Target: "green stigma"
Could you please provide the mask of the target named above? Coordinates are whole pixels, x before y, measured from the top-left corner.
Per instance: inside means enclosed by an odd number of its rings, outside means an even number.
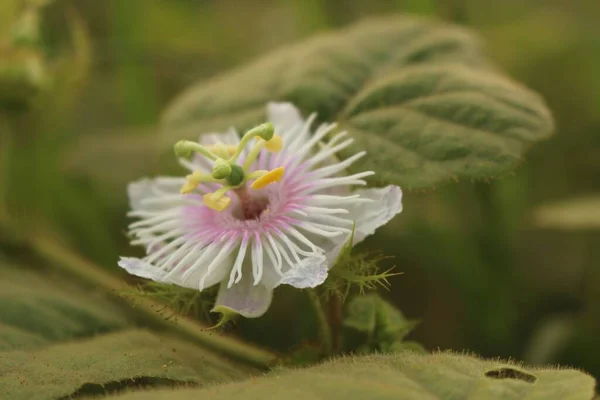
[[[232,165],[231,168],[231,172],[227,178],[226,179],[230,186],[235,187],[241,185],[245,180],[245,173],[242,167],[241,167],[237,165]]]

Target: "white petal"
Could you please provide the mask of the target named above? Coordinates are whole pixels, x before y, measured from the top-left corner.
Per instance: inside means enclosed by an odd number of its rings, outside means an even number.
[[[185,274],[188,268],[199,258],[202,253],[198,252],[194,259],[186,262],[184,268],[180,268],[174,273],[170,273],[171,271],[160,268],[156,265],[139,258],[122,257],[117,264],[131,274],[139,277],[152,280],[159,283],[172,284],[197,290],[207,288],[221,282],[229,272],[233,263],[233,258],[228,254],[215,253],[221,255],[219,265],[207,274],[207,268],[212,260],[208,260],[205,265],[199,266],[189,273]],[[199,284],[202,280],[202,285]]]
[[[203,261],[198,260],[189,267],[191,273],[182,275],[186,278],[182,280],[174,280],[174,283],[183,286],[192,288],[201,291],[205,288],[212,286],[222,281],[229,272],[233,263],[232,251],[235,243],[231,241],[217,247],[217,252],[208,255],[207,259]]]
[[[154,179],[143,178],[133,182],[129,183],[127,189],[130,205],[132,211],[156,211],[172,209],[173,204],[183,199],[179,194],[180,185],[174,185],[171,177],[158,177]],[[155,200],[161,200],[164,199],[167,203],[161,204]],[[148,200],[153,200],[149,202]]]
[[[299,110],[291,103],[285,103],[269,102],[267,106],[267,116],[269,120],[274,126],[277,133],[289,131],[295,127],[299,126],[300,124],[304,124],[304,120],[301,115]]]
[[[155,197],[152,190],[153,180],[146,178],[144,178],[133,182],[128,185],[127,189],[131,210],[143,210],[144,208],[140,202],[145,198]]]
[[[118,263],[118,265],[124,269],[129,273],[136,276],[161,282],[160,278],[164,277],[165,273],[164,271],[160,271],[157,267],[138,258],[128,257],[121,257]]]
[[[358,189],[354,193],[359,194],[361,199],[368,199],[372,202],[355,204],[349,207],[350,213],[346,216],[355,222],[354,244],[358,243],[368,236],[374,233],[376,229],[386,224],[395,216],[402,211],[402,192],[399,186],[390,185],[382,188]]]
[[[384,225],[388,222],[396,215],[402,211],[402,193],[400,188],[396,186],[391,185],[383,188],[360,189],[353,192],[353,194],[359,194],[361,199],[367,199],[372,201],[367,202],[353,203],[346,206],[350,213],[343,216],[355,222],[355,227],[353,245],[357,244],[363,240],[368,236],[374,233],[376,229]],[[326,262],[330,268],[334,266],[342,250],[349,239],[350,235],[341,235],[336,237],[312,237],[310,238],[314,243],[325,251]]]
[[[220,143],[228,145],[236,145],[239,143],[240,139],[237,133],[234,129],[230,129],[227,133],[205,133],[200,136],[199,143],[205,146],[210,146],[215,144]]]
[[[301,263],[295,266],[286,272],[280,280],[277,285],[286,284],[300,289],[317,287],[323,283],[327,277],[328,273],[328,267],[327,260],[324,256],[318,255],[304,258]]]
[[[256,318],[261,316],[267,311],[272,299],[272,290],[268,289],[263,284],[253,285],[253,281],[252,268],[250,264],[245,263],[242,273],[241,279],[228,288],[227,280],[222,281],[216,301],[212,311],[215,312],[222,312],[224,308],[231,310],[247,318]]]

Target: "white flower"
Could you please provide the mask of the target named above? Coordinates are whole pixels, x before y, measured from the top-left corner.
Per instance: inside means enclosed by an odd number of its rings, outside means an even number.
[[[304,120],[297,109],[289,103],[268,103],[268,117],[272,124],[264,124],[250,131],[241,138],[233,130],[224,134],[204,134],[198,143],[183,141],[175,146],[179,154],[199,153],[190,161],[181,157],[181,164],[192,172],[186,177],[162,177],[140,180],[129,185],[129,194],[132,211],[128,214],[140,220],[130,225],[130,231],[136,238],[132,244],[145,246],[147,255],[144,259],[122,257],[118,264],[132,274],[157,281],[200,290],[221,283],[215,307],[230,309],[246,317],[260,317],[270,305],[273,289],[282,283],[301,288],[316,287],[323,282],[355,226],[354,243],[359,242],[389,221],[402,210],[400,187],[394,186],[350,191],[352,187],[365,185],[363,178],[372,175],[372,170],[347,176],[346,168],[366,153],[361,152],[339,163],[334,154],[352,144],[345,132],[337,133],[325,144],[323,139],[335,128],[335,124],[322,124],[311,134],[315,114]]]

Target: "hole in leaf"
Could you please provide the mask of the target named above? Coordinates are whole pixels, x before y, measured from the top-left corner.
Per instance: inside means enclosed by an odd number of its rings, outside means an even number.
[[[179,387],[191,387],[198,386],[193,382],[179,381],[167,378],[140,376],[134,378],[117,381],[112,381],[104,383],[86,383],[70,395],[62,397],[56,400],[78,399],[90,396],[106,396],[119,393],[129,389],[137,389],[135,390],[166,387],[176,388]]]
[[[517,370],[512,368],[499,368],[501,369],[492,370],[485,372],[485,376],[490,378],[497,379],[510,379],[521,380],[530,383],[534,383],[537,379],[535,376],[522,371]]]

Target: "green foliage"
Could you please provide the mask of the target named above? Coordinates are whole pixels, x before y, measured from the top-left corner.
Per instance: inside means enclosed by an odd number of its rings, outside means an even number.
[[[363,296],[355,297],[348,303],[343,324],[346,329],[345,340],[346,349],[361,353],[384,352],[395,352],[408,350],[424,352],[423,348],[415,342],[405,342],[404,338],[416,327],[418,321],[409,320],[396,308],[382,299],[376,293]]]
[[[264,119],[265,103],[274,100],[292,101],[305,113],[316,111],[322,120],[337,120],[357,141],[347,154],[366,149],[369,155],[352,167],[357,170],[374,169],[379,182],[391,182],[412,188],[423,188],[461,177],[479,179],[497,176],[510,170],[519,163],[526,148],[532,143],[549,136],[552,130],[552,119],[541,98],[493,71],[483,56],[478,39],[462,29],[422,19],[393,17],[366,21],[340,31],[320,36],[269,54],[250,64],[190,89],[171,105],[164,117],[166,139],[171,142],[180,137],[192,138],[200,132],[235,126],[243,130]]]
[[[267,398],[304,399],[320,398],[337,399],[457,400],[461,399],[512,400],[590,400],[594,394],[594,381],[590,376],[574,370],[524,368],[524,366],[499,360],[484,360],[465,355],[446,353],[423,355],[408,352],[399,354],[340,358],[308,369],[285,369],[273,371],[265,377],[201,389],[166,390],[126,394],[118,398],[124,400],[174,400],[196,398],[224,399],[241,398],[250,400]]]
[[[389,289],[390,285],[388,279],[401,273],[392,273],[393,268],[380,272],[379,262],[385,259],[385,257],[369,253],[353,253],[348,249],[342,252],[336,264],[330,271],[327,280],[323,283],[323,288],[327,295],[339,297],[341,300],[345,300],[352,291],[363,294],[368,291],[373,291],[379,289]]]
[[[393,268],[387,270],[383,272],[379,271],[379,262],[386,258],[373,252],[353,252],[354,234],[355,227],[353,226],[351,235],[342,248],[322,287],[327,297],[335,296],[343,302],[354,289],[360,294],[378,289],[389,289],[389,283],[388,279],[396,275],[400,273],[392,273]]]
[[[2,32],[4,37],[0,37],[0,107],[11,107],[20,108],[27,107],[44,87],[47,82],[47,67],[43,54],[40,33],[40,8],[43,4],[37,5],[32,4],[18,11],[15,9],[9,24],[10,28],[7,32]]]
[[[27,349],[54,341],[78,338],[120,329],[128,325],[127,316],[97,291],[91,292],[75,285],[48,271],[36,271],[23,266],[19,268],[0,264],[0,346],[0,350]]]
[[[582,198],[575,198],[549,204],[543,205],[534,211],[533,220],[537,227],[564,230],[596,230],[600,229],[600,196],[589,196]]]
[[[113,333],[73,343],[59,343],[40,349],[25,351],[10,351],[0,353],[0,393],[3,398],[18,400],[38,400],[77,397],[98,394],[106,394],[130,387],[180,386],[185,385],[202,386],[242,379],[248,376],[247,372],[224,360],[216,357],[207,351],[183,342],[166,337],[161,337],[142,330],[125,330],[117,333]]]
[[[173,334],[193,340],[188,321],[179,320],[180,325],[162,326],[152,322],[154,318],[143,317],[143,309],[147,304],[135,304],[134,308],[121,306],[103,290],[110,282],[100,272],[91,272],[98,287],[94,288],[68,274],[47,268],[14,267],[3,262],[0,266],[0,398],[21,399],[55,399],[107,393],[131,387],[177,386],[186,385],[200,386],[244,378],[260,370],[229,361],[229,357],[217,353],[222,338],[210,339],[199,346],[191,341],[177,340]],[[90,273],[85,265],[77,265],[83,274]],[[138,328],[140,324],[154,329],[154,333]]]
[[[48,227],[54,239],[67,239],[73,248],[110,270],[128,247],[123,233],[127,182],[143,176],[165,173],[154,156],[161,147],[152,124],[159,109],[192,81],[232,67],[270,48],[283,47],[250,67],[242,67],[197,88],[210,97],[189,106],[208,115],[190,116],[173,125],[167,118],[168,163],[173,165],[172,138],[196,138],[202,130],[263,122],[264,99],[298,101],[304,113],[319,111],[322,119],[338,120],[371,155],[360,168],[375,166],[379,177],[418,188],[456,177],[468,179],[499,175],[519,162],[527,145],[546,135],[549,119],[539,99],[503,78],[483,60],[480,41],[467,31],[423,20],[413,23],[422,30],[402,39],[408,18],[388,27],[377,21],[332,31],[366,17],[410,11],[456,17],[483,36],[491,53],[506,71],[542,93],[552,107],[560,133],[532,151],[516,175],[484,185],[450,185],[437,192],[407,192],[405,213],[364,245],[398,258],[404,274],[386,296],[408,314],[425,318],[414,337],[431,348],[465,348],[482,354],[577,366],[598,375],[599,250],[594,202],[573,204],[580,212],[553,201],[595,196],[599,166],[600,55],[597,1],[507,2],[502,0],[461,2],[352,0],[343,3],[327,0],[273,2],[221,1],[54,1],[47,9],[42,51],[20,59],[6,49],[24,3],[44,5],[45,0],[1,0],[0,5],[0,70],[18,65],[16,78],[0,81],[0,99],[33,106],[25,116],[6,106],[0,119],[0,252],[12,247],[18,232],[27,238]],[[110,277],[118,285],[104,285],[105,277],[83,287],[72,276],[56,276],[61,263],[47,269],[21,267],[13,277],[0,268],[0,366],[9,361],[9,384],[0,378],[0,398],[30,398],[45,392],[31,389],[41,376],[46,389],[65,367],[75,398],[130,387],[187,384],[179,377],[160,372],[169,359],[164,331],[183,333],[199,348],[223,351],[227,342],[239,351],[251,348],[214,330],[197,335],[202,326],[185,318],[169,319],[144,305],[153,297],[140,298],[135,308],[118,306],[111,294],[122,292],[123,274]],[[267,383],[284,398],[310,390],[314,381],[330,398],[350,396],[380,389],[384,399],[411,396],[425,373],[452,374],[452,386],[468,380],[450,368],[440,372],[429,355],[416,372],[405,370],[414,380],[387,373],[380,380],[367,374],[387,369],[380,358],[371,358],[364,374],[347,383],[346,377],[316,371],[300,388],[284,378],[281,389],[274,378]],[[267,316],[256,321],[240,321],[229,333],[284,352],[314,338],[312,313],[296,291],[281,289]],[[117,350],[133,339],[157,350],[159,367],[110,354],[121,369],[112,375],[84,366],[79,384],[66,358],[88,353],[72,340],[89,345],[104,340]],[[178,353],[183,379],[199,366],[219,365],[192,346]],[[530,394],[532,398],[560,398],[563,374],[546,370],[533,385],[551,392]],[[591,380],[567,371],[585,395],[571,389],[561,398],[591,398]],[[304,347],[292,356],[292,364],[315,363],[321,356],[320,349]],[[517,396],[519,380],[497,380],[495,398]],[[470,385],[472,398],[493,398],[476,392],[489,384],[480,371]],[[20,356],[64,355],[57,364],[48,359],[48,370]],[[236,385],[238,398],[257,390],[262,398],[271,396],[247,381]],[[326,29],[332,32],[287,49],[288,43]],[[7,253],[14,263],[36,251],[26,247]],[[498,369],[495,377],[523,376],[508,369]],[[7,387],[25,386],[16,396],[4,395]],[[27,61],[42,58],[43,75]],[[6,210],[16,222],[7,230],[4,225]],[[180,393],[185,398],[204,395],[204,390]],[[184,354],[198,354],[203,358],[187,363]],[[436,388],[429,394],[417,393],[414,398],[435,398]],[[156,334],[133,330],[139,325],[153,329]],[[398,381],[409,386],[391,394]],[[552,322],[566,310],[569,320]],[[82,18],[64,13],[70,5]],[[75,262],[73,270],[90,272]],[[390,267],[385,259],[379,262],[384,271]],[[383,34],[366,38],[378,28]],[[130,375],[143,374],[133,383]]]
[[[137,297],[144,298],[149,298],[164,306],[157,308],[155,311],[167,319],[169,319],[177,315],[190,315],[205,321],[210,321],[210,311],[213,305],[216,295],[217,285],[201,292],[192,289],[150,281],[139,284],[136,288],[123,293],[132,297],[134,302]]]

